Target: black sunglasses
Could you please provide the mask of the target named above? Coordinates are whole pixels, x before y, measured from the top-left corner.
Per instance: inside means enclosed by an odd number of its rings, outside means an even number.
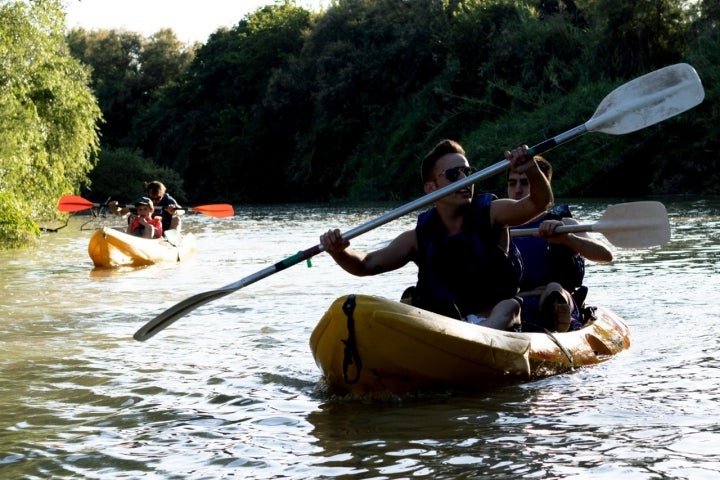
[[[438,176],[444,176],[450,182],[455,182],[459,177],[461,172],[467,177],[471,175],[477,171],[474,167],[464,166],[455,167],[449,168],[441,172]]]

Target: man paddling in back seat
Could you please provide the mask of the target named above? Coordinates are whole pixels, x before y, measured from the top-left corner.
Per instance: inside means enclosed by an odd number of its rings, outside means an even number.
[[[161,214],[163,227],[165,231],[174,229],[180,234],[181,221],[180,217],[175,213],[180,208],[180,204],[168,193],[165,186],[162,182],[155,180],[146,184],[146,190],[148,197],[152,199],[156,206],[162,207]]]
[[[592,238],[585,233],[557,233],[556,229],[562,225],[575,225],[579,223],[572,217],[568,205],[557,205],[543,216],[518,228],[538,228],[538,236],[515,237],[512,241],[521,253],[523,265],[523,275],[520,285],[520,296],[523,300],[522,313],[523,331],[541,331],[548,330],[561,332],[578,329],[582,326],[581,309],[588,289],[582,286],[585,270],[585,258],[598,263],[610,263],[613,257],[611,251],[601,242]],[[510,171],[507,177],[507,196],[518,201],[530,194],[530,182],[526,174]],[[548,183],[552,181],[552,165],[542,157],[535,158]]]
[[[522,268],[518,251],[511,247],[508,227],[528,222],[543,212],[552,204],[553,198],[549,183],[532,157],[527,154],[527,146],[504,152],[512,171],[526,174],[532,186],[531,194],[520,200],[498,198],[489,194],[474,197],[474,185],[460,189],[436,201],[435,206],[419,215],[416,228],[402,233],[385,247],[369,253],[352,250],[338,229],[330,230],[319,237],[323,247],[343,269],[357,276],[375,275],[400,268],[412,261],[419,265],[418,278],[412,302],[415,306],[451,317],[481,324],[490,328],[519,330],[520,324],[520,303],[516,298]],[[422,160],[421,173],[425,194],[435,191],[473,173],[461,145],[451,140],[443,140]]]
[[[154,203],[156,207],[161,207],[161,215],[163,231],[174,229],[179,235],[181,224],[180,216],[176,215],[177,210],[181,208],[179,203],[173,197],[167,193],[165,185],[158,180],[154,180],[145,184],[147,198],[150,198]],[[127,207],[119,208],[117,201],[107,203],[113,213],[121,216],[126,214],[131,210]]]

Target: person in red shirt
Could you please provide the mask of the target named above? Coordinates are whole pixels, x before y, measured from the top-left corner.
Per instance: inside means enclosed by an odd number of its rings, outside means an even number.
[[[143,197],[134,203],[138,213],[130,215],[127,233],[149,239],[161,238],[163,233],[162,221],[160,217],[153,217],[154,207],[152,200],[147,197]]]

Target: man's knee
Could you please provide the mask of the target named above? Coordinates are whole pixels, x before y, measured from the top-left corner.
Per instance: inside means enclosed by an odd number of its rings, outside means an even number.
[[[514,315],[519,315],[521,308],[521,304],[519,300],[515,298],[510,298],[512,299],[507,299],[502,301],[503,308]]]

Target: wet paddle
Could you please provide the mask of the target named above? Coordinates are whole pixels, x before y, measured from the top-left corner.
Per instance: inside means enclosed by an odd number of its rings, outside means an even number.
[[[689,64],[676,64],[655,71],[637,78],[615,89],[603,99],[591,119],[585,123],[555,137],[546,140],[530,149],[530,154],[540,154],[589,132],[598,132],[617,135],[636,131],[670,118],[699,104],[704,99],[704,90],[696,71]],[[185,315],[204,304],[232,293],[244,287],[323,252],[323,246],[318,244],[224,287],[194,295],[169,308],[144,325],[133,336],[138,341],[147,340]],[[440,198],[507,169],[510,163],[507,159],[470,175],[344,233],[344,237],[349,240],[427,205]]]
[[[57,207],[59,211],[69,213],[85,210],[95,207],[107,206],[108,204],[93,203],[79,196],[73,195],[65,195],[60,198]],[[234,215],[234,208],[228,204],[210,204],[184,209],[186,210],[201,213],[213,217],[220,218],[229,217]],[[120,208],[127,207],[134,208],[134,205],[119,205]],[[177,212],[182,212],[185,210],[181,209]]]
[[[562,233],[593,232],[602,233],[609,242],[615,246],[623,248],[642,248],[663,245],[670,241],[670,227],[666,209],[662,203],[653,201],[642,201],[610,205],[598,220],[591,224],[564,225],[557,228],[555,232]],[[511,229],[510,233],[512,237],[535,235],[539,232],[539,228],[523,228],[521,229]]]

